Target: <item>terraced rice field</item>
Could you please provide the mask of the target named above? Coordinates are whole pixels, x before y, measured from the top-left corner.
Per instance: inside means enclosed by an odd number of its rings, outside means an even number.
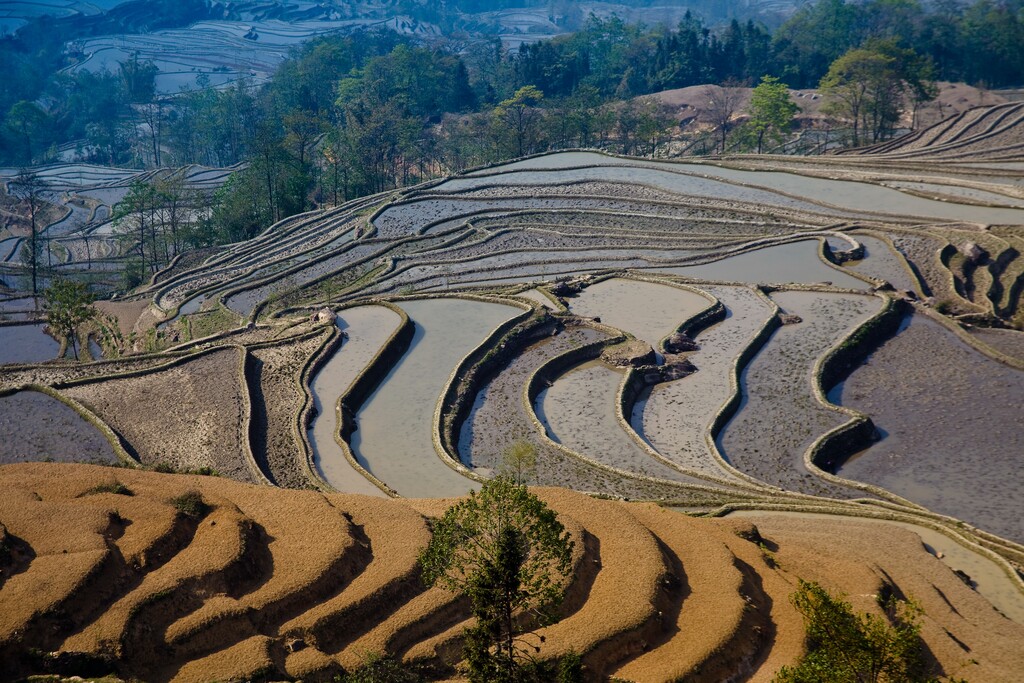
[[[740,378],[743,394],[736,416],[727,424],[719,437],[719,444],[724,456],[732,466],[760,480],[784,489],[842,497],[852,494],[817,479],[804,467],[803,456],[815,438],[846,421],[846,417],[821,404],[813,393],[812,384],[816,380],[810,369],[828,350],[878,310],[882,302],[872,297],[849,295],[831,295],[812,292],[777,292],[770,297],[784,314],[800,316],[801,322],[780,327],[744,370]]]
[[[340,491],[373,495],[383,495],[381,491],[370,483],[347,462],[335,435],[340,435],[339,413],[335,409],[358,376],[363,371],[398,328],[401,319],[396,312],[380,306],[362,306],[342,310],[339,315],[338,327],[345,335],[342,345],[313,377],[310,388],[316,413],[309,431],[309,437],[315,464],[319,472],[330,485]]]
[[[465,605],[435,589],[427,590],[416,579],[415,549],[429,538],[428,519],[448,506],[445,501],[380,501],[352,495],[273,490],[209,477],[180,477],[86,466],[33,464],[7,466],[0,474],[1,533],[32,548],[35,558],[3,583],[0,592],[13,606],[0,617],[0,645],[9,648],[14,632],[59,651],[83,653],[114,664],[122,675],[152,680],[205,681],[270,671],[279,676],[326,679],[359,661],[360,647],[383,647],[444,672],[457,663]],[[919,596],[929,618],[922,634],[929,649],[946,671],[962,664],[963,645],[972,651],[971,674],[990,681],[1010,681],[1021,663],[1024,627],[1003,617],[928,552],[914,532],[845,521],[758,517],[760,531],[745,519],[701,520],[648,505],[598,500],[562,489],[537,489],[578,541],[573,573],[559,622],[542,630],[541,657],[556,657],[573,648],[593,675],[658,680],[745,669],[764,676],[797,659],[803,651],[801,619],[786,600],[796,576],[809,576],[852,596],[857,608],[874,610],[870,595],[893,589]],[[198,519],[178,515],[169,501],[191,490],[209,505]],[[30,661],[17,650],[5,649],[10,672],[26,671]],[[99,570],[117,583],[96,583]],[[770,544],[775,561],[766,561],[763,545]],[[61,619],[60,609],[79,607]]]
[[[617,421],[617,395],[623,380],[623,373],[609,368],[597,360],[575,368],[555,380],[551,387],[542,391],[536,400],[535,408],[539,418],[554,441],[612,467],[645,476],[694,483],[698,481],[645,454]]]
[[[174,179],[181,180],[185,190],[210,194],[226,181],[234,168],[217,169],[194,165],[177,168],[163,168],[144,171],[69,163],[36,167],[31,170],[45,185],[39,196],[60,216],[41,231],[52,251],[54,264],[62,276],[88,278],[96,292],[106,293],[119,289],[124,262],[123,245],[116,237],[112,218],[114,206],[126,196],[133,183]],[[17,284],[22,290],[29,286],[24,266],[20,261],[18,250],[25,233],[0,242],[0,283]],[[0,170],[0,183],[5,193],[10,193],[10,184],[20,169],[4,168]]]
[[[5,435],[0,444],[0,463],[44,460],[117,464],[118,459],[106,438],[94,427],[83,419],[75,410],[53,397],[41,392],[26,390],[0,397],[0,431]]]
[[[942,663],[964,659],[947,634],[971,646],[981,681],[1013,681],[1020,632],[923,549],[915,533],[827,520],[770,520],[759,537],[746,522],[697,520],[650,505],[626,506],[565,491],[671,505],[697,516],[766,509],[886,519],[925,528],[1004,572],[1006,614],[1024,603],[1024,527],[1015,509],[1021,447],[1024,358],[1016,329],[1024,286],[1024,211],[1012,204],[981,206],[998,195],[1014,197],[1024,169],[954,166],[884,159],[740,157],[713,164],[676,164],[570,152],[545,155],[285,219],[252,240],[186,257],[126,298],[102,303],[124,335],[138,341],[120,357],[85,365],[54,359],[59,345],[32,325],[0,326],[0,336],[27,334],[45,347],[0,343],[0,403],[25,401],[27,384],[62,397],[15,410],[84,414],[81,454],[143,465],[218,471],[222,479],[169,479],[167,486],[202,488],[216,526],[177,527],[161,485],[132,470],[76,470],[83,479],[122,477],[139,487],[136,504],[157,526],[110,532],[109,492],[76,500],[74,559],[43,552],[49,563],[77,562],[54,602],[3,621],[51,648],[91,652],[107,641],[137,675],[180,681],[249,676],[265,667],[283,676],[325,677],[358,663],[366,648],[430,662],[442,676],[453,676],[467,607],[454,596],[418,585],[414,558],[445,498],[461,496],[504,469],[507,450],[529,444],[538,458],[524,475],[557,508],[581,539],[566,618],[546,630],[545,657],[576,648],[592,674],[633,680],[720,679],[740,669],[763,681],[802,652],[803,626],[788,600],[797,576],[846,589],[864,609],[889,578],[931,602],[925,640]],[[81,599],[74,583],[123,538],[124,582],[54,631],[45,615]],[[70,186],[114,193],[127,176],[83,167],[79,178],[54,170]],[[0,469],[0,483],[13,489],[57,487],[38,468]],[[165,539],[158,562],[131,565],[148,538]],[[4,315],[30,315],[23,293],[4,291]],[[34,568],[0,586],[31,596]],[[289,519],[272,505],[289,495],[301,511]],[[184,596],[162,615],[152,595]],[[138,614],[157,621],[147,636],[136,631]],[[195,181],[216,183],[217,171],[194,169]],[[913,193],[956,186],[938,201]],[[17,447],[42,460],[54,446]],[[82,418],[66,414],[60,431],[76,431]],[[923,186],[890,186],[900,174]]]
[[[840,468],[840,476],[876,484],[939,512],[956,516],[1019,542],[1024,538],[1016,522],[1017,494],[1024,485],[1016,458],[1024,448],[1024,419],[1019,408],[1024,400],[1024,371],[1010,369],[980,354],[936,322],[918,314],[905,321],[903,329],[877,351],[832,394],[834,401],[871,415],[883,438]],[[977,411],[977,402],[985,403],[985,411]]]
[[[766,298],[748,287],[706,287],[706,292],[722,302],[726,309],[726,318],[696,336],[699,348],[688,357],[697,368],[697,372],[681,379],[654,385],[641,394],[630,417],[632,426],[658,452],[680,466],[715,476],[731,475],[722,464],[714,446],[709,440],[709,428],[718,412],[734,394],[733,368],[741,353],[753,343],[758,333],[775,316],[775,306]]]
[[[0,363],[9,364],[26,364],[37,363],[56,358],[60,350],[60,345],[55,339],[44,332],[44,325],[29,325],[0,325]]]
[[[368,398],[355,417],[357,427],[351,442],[353,452],[360,464],[399,493],[408,497],[455,496],[468,492],[474,483],[438,459],[432,448],[432,424],[436,401],[456,364],[501,324],[520,312],[514,307],[461,299],[428,299],[402,302],[401,306],[415,324],[415,332],[401,361],[390,369],[376,392]]]
[[[592,285],[570,301],[570,311],[575,314],[599,319],[602,323],[629,333],[657,350],[661,347],[661,342],[685,322],[710,305],[710,300],[694,292],[649,282],[621,279],[610,279]]]

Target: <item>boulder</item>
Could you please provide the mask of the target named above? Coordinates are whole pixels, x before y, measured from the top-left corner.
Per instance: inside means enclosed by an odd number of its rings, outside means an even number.
[[[656,359],[655,352],[649,344],[638,340],[630,340],[604,350],[601,356],[603,362],[616,367],[640,367],[654,364]]]
[[[310,323],[315,324],[329,324],[334,323],[336,317],[334,312],[329,307],[325,307],[311,315]]]
[[[691,351],[695,351],[700,349],[699,345],[696,341],[686,334],[681,332],[676,332],[668,338],[664,344],[665,352],[672,354],[676,354]]]
[[[793,314],[788,314],[780,313],[779,316],[780,323],[783,325],[792,325],[802,323],[803,321],[801,317],[797,315]]]
[[[556,281],[549,289],[555,296],[560,297],[572,296],[578,293],[583,289],[587,282],[588,278],[575,278]]]
[[[966,242],[960,249],[962,255],[970,262],[974,263],[980,261],[986,254],[985,250],[977,244],[973,242]]]
[[[651,385],[681,379],[698,370],[687,357],[683,355],[670,354],[665,356],[663,364],[659,366],[651,365],[643,368],[643,379],[646,384]]]

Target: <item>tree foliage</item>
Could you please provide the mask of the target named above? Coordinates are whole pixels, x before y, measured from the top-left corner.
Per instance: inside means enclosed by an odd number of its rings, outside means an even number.
[[[771,76],[764,76],[759,84],[753,89],[748,110],[749,118],[745,126],[749,133],[758,154],[762,153],[765,142],[770,141],[777,144],[781,142],[785,134],[791,130],[795,115],[799,109],[795,102],[791,99],[787,86],[776,78]]]
[[[931,81],[930,63],[911,50],[902,48],[891,41],[871,41],[863,47],[850,50],[833,62],[819,86],[826,100],[826,111],[850,123],[852,129],[851,142],[855,146],[865,142],[874,142],[892,137],[904,112],[907,96],[923,101],[935,97],[935,88]]]
[[[775,683],[925,683],[937,680],[926,675],[920,636],[920,618],[923,613],[917,603],[889,598],[883,605],[884,614],[857,614],[843,597],[834,597],[819,584],[801,580],[798,591],[791,598],[793,604],[804,617],[807,635],[808,653],[795,667],[783,667],[775,678]]]
[[[76,360],[78,360],[77,339],[77,332],[80,325],[96,317],[97,312],[93,304],[94,298],[84,283],[57,278],[45,291],[44,308],[50,328],[71,344]]]
[[[569,570],[573,542],[553,512],[534,495],[508,477],[500,476],[484,484],[481,490],[449,509],[434,527],[432,540],[420,557],[424,582],[466,595],[471,602],[476,623],[467,630],[465,652],[472,681],[520,681],[538,643],[520,636],[525,628],[549,622],[562,596],[562,580]]]

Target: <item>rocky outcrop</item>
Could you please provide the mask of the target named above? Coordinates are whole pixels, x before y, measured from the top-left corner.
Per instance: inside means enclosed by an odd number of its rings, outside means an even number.
[[[647,343],[637,340],[630,340],[608,348],[602,353],[601,360],[607,364],[622,368],[629,367],[638,367],[650,365],[654,365],[656,361],[656,356],[653,348]]]
[[[700,349],[700,345],[696,341],[686,334],[681,332],[677,332],[669,337],[664,344],[665,352],[671,354],[677,354],[687,352],[696,351]]]

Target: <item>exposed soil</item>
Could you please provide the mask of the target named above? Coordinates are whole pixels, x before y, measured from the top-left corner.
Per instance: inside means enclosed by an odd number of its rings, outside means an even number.
[[[71,387],[62,392],[88,406],[127,440],[143,463],[153,465],[164,463],[180,469],[211,468],[225,475],[243,481],[253,481],[244,451],[247,438],[245,404],[247,400],[242,383],[239,352],[233,348],[211,353],[173,368],[138,377],[115,379]]]
[[[424,514],[438,515],[453,501],[379,501],[358,496],[266,489],[217,478],[160,474],[83,465],[25,464],[0,466],[0,510],[3,538],[16,540],[32,560],[0,585],[0,649],[5,655],[5,680],[39,671],[31,649],[66,651],[64,676],[78,673],[71,653],[104,658],[121,678],[185,682],[249,678],[256,674],[278,678],[328,678],[361,662],[363,646],[420,659],[433,668],[432,680],[450,679],[458,662],[465,605],[439,589],[425,590],[416,576],[415,555],[430,539]],[[839,518],[808,520],[774,516],[751,521],[694,519],[658,507],[598,500],[562,489],[535,489],[572,533],[577,545],[560,621],[542,630],[541,659],[576,650],[591,677],[629,675],[632,680],[667,680],[741,670],[753,672],[752,680],[770,680],[779,667],[792,664],[803,653],[803,624],[787,600],[799,576],[846,594],[857,609],[879,614],[874,596],[884,590],[915,597],[926,612],[921,636],[942,671],[998,683],[1015,681],[1024,661],[1024,627],[1003,617],[925,549],[914,532]],[[173,500],[190,490],[209,506],[197,520],[176,513]],[[134,495],[100,492],[115,481]]]

